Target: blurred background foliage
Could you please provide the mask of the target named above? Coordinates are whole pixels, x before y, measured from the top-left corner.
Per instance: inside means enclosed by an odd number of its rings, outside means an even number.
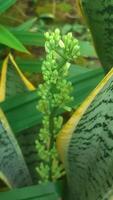
[[[15,4],[4,13],[1,13],[0,19],[0,23],[8,27],[25,45],[29,45],[30,44],[29,50],[32,54],[32,56],[30,57],[37,58],[42,57],[43,53],[44,53],[42,43],[40,46],[38,43],[35,39],[36,35],[32,37],[27,39],[26,35],[24,34],[27,30],[28,31],[32,33],[39,33],[43,35],[44,32],[50,29],[52,30],[58,27],[60,28],[63,34],[65,34],[71,31],[76,38],[79,39],[81,48],[81,56],[79,60],[78,59],[78,64],[89,68],[90,67],[94,67],[99,66],[99,64],[93,45],[91,37],[83,18],[80,15],[79,9],[78,9],[76,4],[76,0],[29,0],[25,1],[21,0],[17,0]],[[15,52],[17,56],[20,56],[20,53]],[[21,33],[19,36],[19,32],[23,32],[23,36]],[[22,58],[27,56],[22,54]],[[31,76],[30,79],[32,79]]]

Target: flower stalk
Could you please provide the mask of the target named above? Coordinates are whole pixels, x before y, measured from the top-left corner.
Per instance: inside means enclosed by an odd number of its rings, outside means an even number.
[[[53,32],[47,32],[45,35],[46,40],[45,45],[46,57],[42,65],[43,84],[40,84],[38,94],[40,98],[37,106],[38,110],[42,113],[43,117],[42,122],[42,128],[41,128],[36,141],[36,146],[39,157],[41,161],[39,165],[36,169],[40,177],[40,182],[54,181],[61,177],[65,173],[62,165],[59,161],[55,143],[57,134],[61,128],[63,123],[63,117],[58,114],[61,109],[69,111],[72,109],[69,105],[73,98],[71,95],[72,90],[72,86],[71,82],[67,80],[70,64],[71,61],[76,60],[79,55],[79,48],[78,41],[73,37],[71,33],[69,33],[66,35],[62,36],[59,29],[57,29]]]

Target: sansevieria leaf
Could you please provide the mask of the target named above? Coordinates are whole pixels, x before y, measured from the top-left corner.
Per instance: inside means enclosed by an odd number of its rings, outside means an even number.
[[[113,9],[113,0],[108,1],[98,0],[92,1],[94,0],[76,0],[79,2],[83,15],[86,20],[93,37],[95,47],[101,62],[107,73],[112,66],[113,68],[113,57],[112,53],[113,49],[113,33],[112,35],[113,29],[113,17],[112,13]]]
[[[0,88],[0,102],[5,100],[13,96],[19,95],[19,94],[30,91],[35,90],[35,87],[28,80],[21,71],[15,61],[12,55],[10,53],[5,59],[3,62],[2,67],[1,73]],[[11,64],[9,66],[9,60]]]
[[[70,192],[70,200],[109,200],[113,199],[113,137],[113,67],[110,72],[106,76],[100,83],[86,99],[73,115],[63,128],[59,134],[57,142],[58,148],[61,158],[64,163],[67,173],[69,190]],[[110,194],[112,197],[108,198]]]
[[[4,114],[0,108],[0,179],[5,182],[8,187],[13,188],[20,187],[33,184],[27,167],[24,160],[22,153],[11,129]]]
[[[2,25],[0,25],[0,43],[5,45],[18,51],[25,53],[30,53],[28,51],[18,39],[5,27]]]

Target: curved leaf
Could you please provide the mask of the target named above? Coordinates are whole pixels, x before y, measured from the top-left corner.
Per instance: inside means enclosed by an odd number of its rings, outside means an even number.
[[[29,173],[28,169],[25,162],[20,148],[17,142],[4,114],[2,111],[2,109],[0,109],[0,179],[2,179],[10,188],[15,187],[13,188],[20,187],[28,185],[31,185],[32,183],[31,177]]]
[[[84,200],[102,200],[108,199],[109,194],[113,193],[113,158],[113,67],[110,72],[106,76],[93,91],[86,99],[83,103],[72,116],[61,131],[58,137],[57,144],[62,161],[63,161],[67,171],[68,180],[68,184],[70,192],[70,199],[75,200],[75,199]]]
[[[12,55],[10,53],[5,59],[3,62],[2,67],[1,73],[0,88],[0,102],[1,102],[7,99],[17,95],[19,94],[23,94],[25,92],[31,91],[35,90],[35,88],[32,84],[24,75],[19,68],[14,59]],[[10,58],[11,63],[9,66],[8,63]]]

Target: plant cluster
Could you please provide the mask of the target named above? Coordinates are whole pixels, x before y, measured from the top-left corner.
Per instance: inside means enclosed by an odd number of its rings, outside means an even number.
[[[61,177],[64,173],[63,167],[58,158],[58,156],[55,143],[57,134],[61,128],[63,123],[63,119],[61,115],[59,115],[61,108],[68,111],[72,110],[69,104],[73,99],[71,95],[72,90],[72,86],[71,82],[67,80],[70,64],[71,61],[76,59],[79,55],[79,46],[78,42],[72,35],[72,33],[68,33],[67,35],[62,36],[59,29],[57,29],[53,32],[47,32],[45,35],[46,40],[45,45],[46,57],[42,65],[42,72],[44,83],[39,85],[38,94],[40,98],[37,108],[43,114],[42,127],[39,132],[36,144],[38,155],[41,161],[36,169],[39,175],[42,182],[50,181],[54,181]]]

